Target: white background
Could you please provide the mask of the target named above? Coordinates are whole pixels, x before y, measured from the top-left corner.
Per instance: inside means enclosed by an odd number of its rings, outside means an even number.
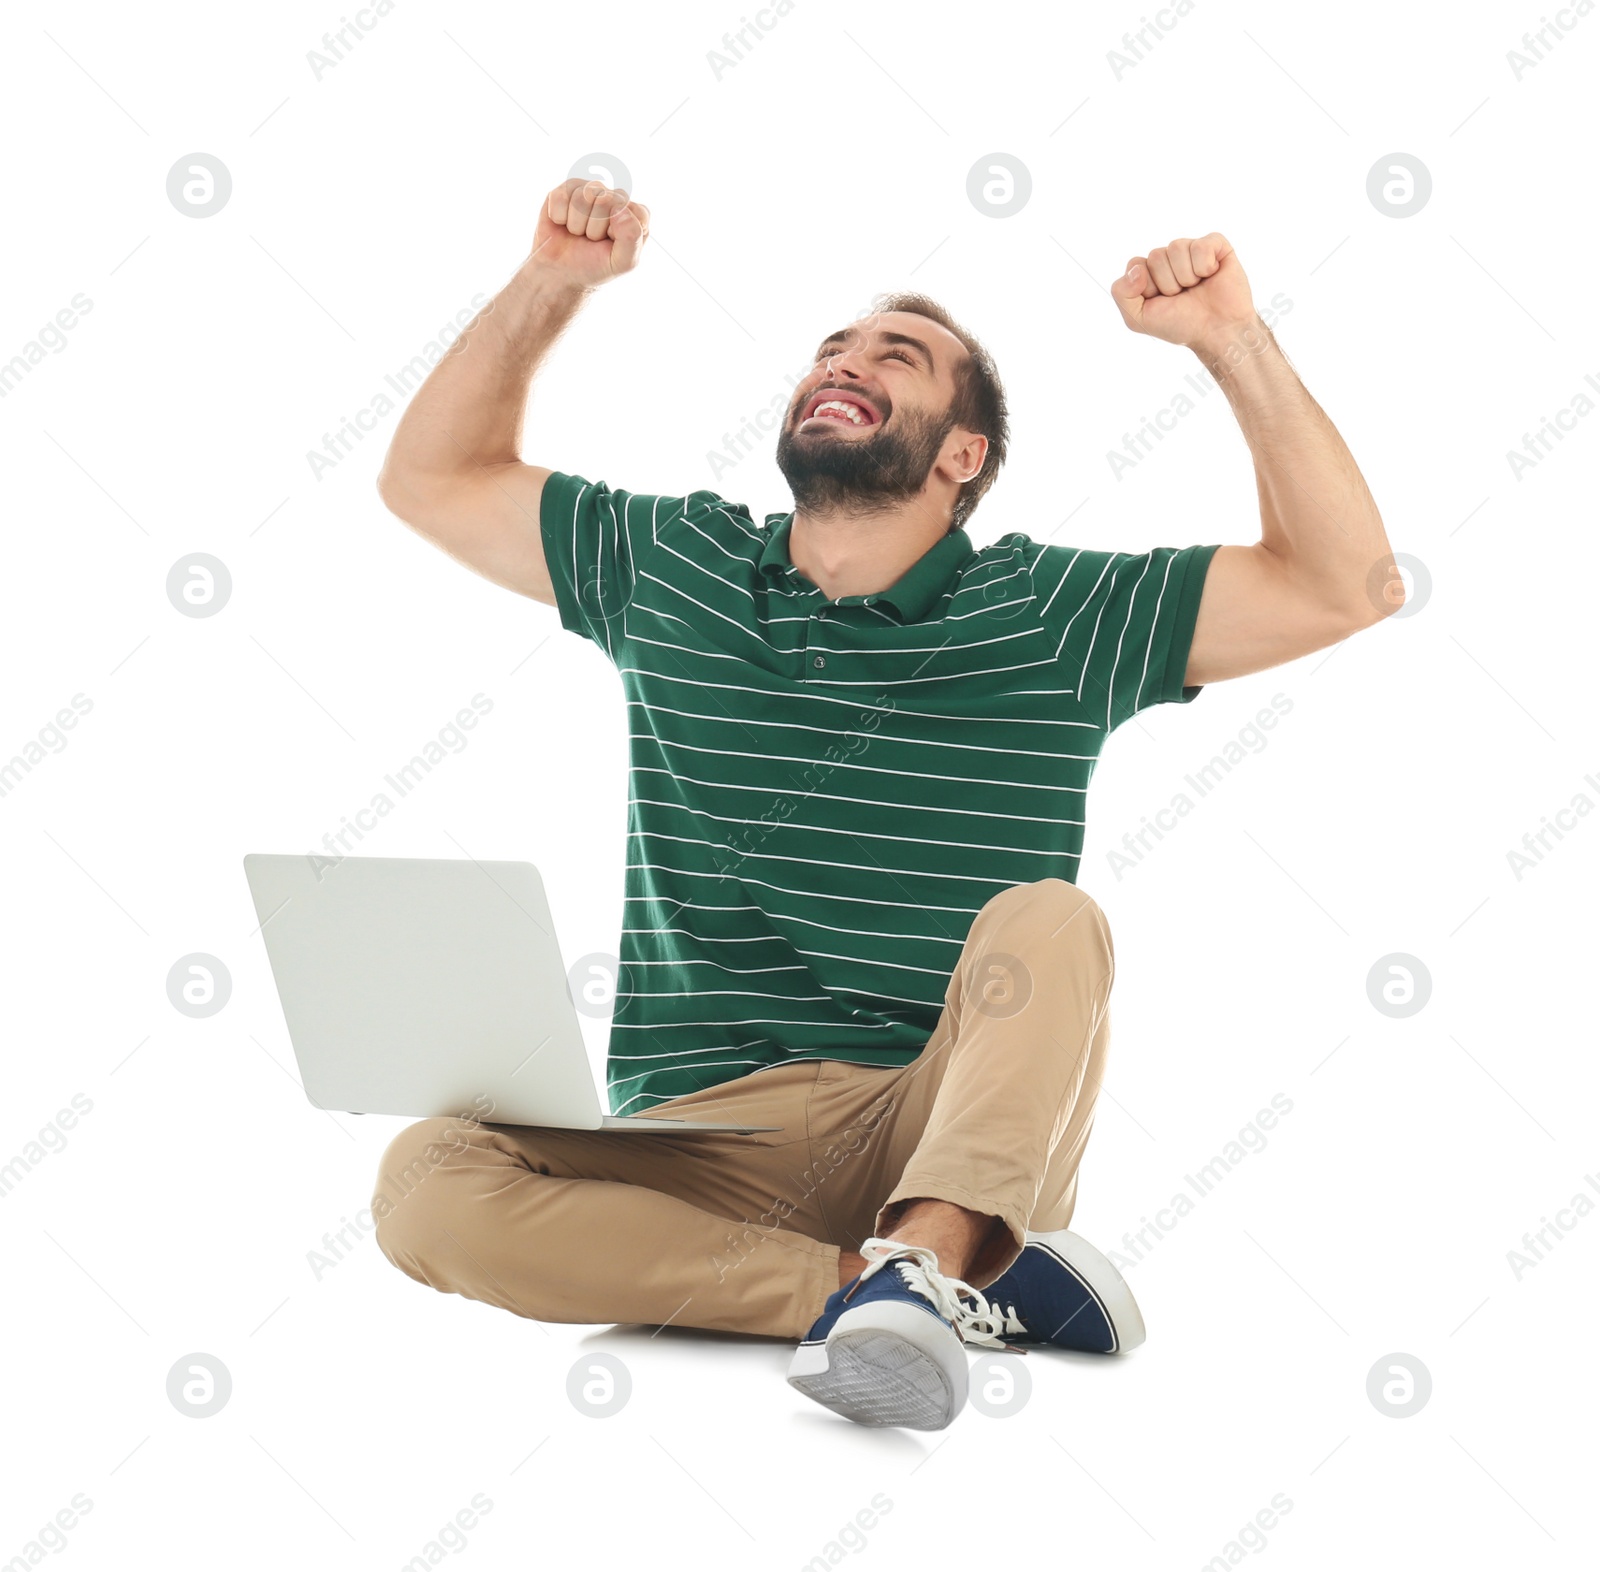
[[[80,693],[93,708],[2,797],[8,1017],[0,1113],[6,1323],[1,1558],[18,1555],[78,1492],[93,1503],[54,1552],[76,1566],[400,1567],[480,1492],[493,1506],[446,1560],[507,1566],[576,1552],[670,1567],[803,1567],[880,1493],[892,1506],[844,1560],[1201,1567],[1280,1492],[1293,1506],[1244,1559],[1294,1564],[1592,1565],[1595,1217],[1559,1212],[1600,1168],[1590,970],[1599,824],[1584,816],[1519,880],[1506,854],[1580,794],[1600,802],[1591,688],[1597,415],[1519,479],[1505,455],[1600,376],[1590,148],[1600,20],[1582,16],[1520,81],[1507,58],[1538,6],[1197,4],[1119,77],[1106,57],[1142,19],[1138,6],[795,6],[720,74],[710,61],[741,7],[399,3],[319,78],[310,61],[338,6],[10,7],[3,31],[6,248],[0,362],[83,292],[93,307],[0,401],[7,520],[0,758],[22,751]],[[545,873],[568,958],[614,950],[622,896],[625,730],[616,674],[547,609],[476,579],[386,514],[373,483],[395,414],[318,479],[306,454],[525,253],[542,196],[592,152],[622,161],[654,221],[645,263],[592,300],[536,385],[525,457],[628,488],[677,493],[712,483],[711,454],[880,289],[924,288],[990,345],[1014,406],[1014,457],[969,528],[1116,550],[1257,538],[1249,454],[1216,393],[1119,482],[1105,454],[1183,389],[1192,356],[1126,332],[1105,290],[1132,255],[1217,228],[1231,239],[1295,366],[1356,453],[1399,551],[1432,581],[1411,611],[1338,648],[1146,715],[1114,736],[1095,784],[1081,881],[1110,913],[1119,962],[1112,1067],[1073,1226],[1127,1259],[1151,1337],[1123,1361],[1031,1354],[1032,1400],[1005,1421],[969,1409],[941,1436],[850,1427],[788,1389],[784,1345],[677,1331],[543,1326],[410,1283],[365,1236],[319,1278],[309,1256],[369,1199],[378,1151],[402,1121],[317,1113],[303,1099],[239,862],[246,850],[313,851],[479,692],[494,708],[454,754],[351,851],[536,860]],[[1293,706],[1257,750],[1120,878],[1107,857],[1279,693]],[[1135,1262],[1122,1243],[1279,1092],[1294,1103],[1268,1140]],[[566,1398],[568,1369],[599,1348],[627,1362],[634,1394],[615,1418],[585,1417]],[[183,617],[166,598],[168,569],[194,551],[227,564],[233,596],[215,617]],[[205,1020],[167,1002],[168,970],[195,951],[227,965],[233,996]],[[1003,220],[967,200],[968,170],[998,151],[1028,166],[1032,199]],[[203,220],[168,201],[167,171],[196,151],[228,166],[232,198]],[[1368,1401],[1368,1370],[1398,1351],[1432,1372],[1428,1405],[1400,1420]],[[205,1420],[168,1402],[167,1371],[194,1352],[228,1367],[232,1398]],[[1427,165],[1432,199],[1402,220],[1368,200],[1368,170],[1397,151]],[[1424,963],[1432,997],[1406,1019],[1373,1008],[1367,975],[1394,952]],[[767,443],[716,484],[759,516],[789,505]],[[1526,1230],[1572,1225],[1520,1279],[1507,1257]],[[31,1144],[75,1095],[92,1104],[55,1151]]]

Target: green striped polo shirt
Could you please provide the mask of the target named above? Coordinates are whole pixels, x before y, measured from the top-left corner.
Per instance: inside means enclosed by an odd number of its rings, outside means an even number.
[[[1052,876],[1075,881],[1082,847],[1085,793],[1109,731],[1152,704],[1191,701],[1201,689],[1182,682],[1212,544],[1129,553],[1071,549],[1012,532],[979,549],[961,528],[938,541],[887,590],[833,599],[793,567],[787,545],[794,514],[753,515],[709,489],[678,496],[638,493],[558,472],[543,486],[541,536],[562,627],[596,642],[620,673],[628,712],[630,777],[624,903],[606,1080],[614,1113],[644,1112],[662,1101],[798,1058],[906,1065],[930,1038],[973,917],[1003,888]]]

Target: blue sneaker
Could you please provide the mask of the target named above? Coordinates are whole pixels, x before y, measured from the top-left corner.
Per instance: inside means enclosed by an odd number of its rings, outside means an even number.
[[[935,1430],[947,1427],[968,1399],[968,1363],[960,1324],[968,1315],[960,1295],[974,1293],[967,1284],[939,1273],[936,1253],[924,1247],[872,1237],[859,1250],[868,1263],[861,1273],[834,1293],[797,1350],[788,1373],[789,1383],[813,1400],[860,1424]]]
[[[967,1341],[984,1346],[1043,1344],[1079,1350],[1109,1353],[1126,1352],[1145,1341],[1144,1321],[1128,1284],[1111,1261],[1086,1240],[1069,1230],[1027,1234],[1025,1246],[1014,1263],[984,1290],[963,1289],[968,1302],[958,1322]]]

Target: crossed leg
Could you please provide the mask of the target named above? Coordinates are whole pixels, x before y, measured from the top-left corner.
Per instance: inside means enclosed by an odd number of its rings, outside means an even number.
[[[889,1069],[836,1061],[792,1061],[671,1101],[653,1112],[782,1126],[770,1135],[620,1135],[428,1119],[402,1130],[384,1154],[373,1204],[380,1247],[392,1262],[420,1282],[546,1321],[664,1324],[802,1337],[853,1264],[855,1247],[874,1234],[932,1246],[946,1271],[981,1287],[997,1278],[1023,1246],[1025,1231],[1066,1227],[1104,1065],[1114,962],[1106,920],[1092,899],[1064,880],[1048,879],[1003,889],[974,917],[932,1037],[911,1065]]]

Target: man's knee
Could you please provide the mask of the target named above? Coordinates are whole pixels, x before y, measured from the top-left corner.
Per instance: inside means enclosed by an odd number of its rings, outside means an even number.
[[[1011,886],[990,899],[974,922],[966,949],[968,994],[982,999],[984,1013],[1007,1016],[1019,1013],[1033,998],[1039,978],[1069,962],[1089,968],[1096,977],[1113,975],[1114,953],[1109,927],[1097,902],[1077,885],[1056,876]]]
[[[451,1199],[438,1176],[471,1147],[467,1137],[473,1126],[458,1118],[428,1118],[406,1127],[392,1139],[381,1158],[372,1207],[380,1249],[393,1261],[398,1253],[414,1256],[439,1235],[446,1221],[441,1212]]]
[[[1108,930],[1104,913],[1094,898],[1076,884],[1059,877],[1052,876],[1011,886],[990,898],[984,909],[1009,913],[1024,910],[1037,913],[1048,924],[1050,931],[1056,932],[1070,923],[1085,923],[1089,928],[1104,932]]]

